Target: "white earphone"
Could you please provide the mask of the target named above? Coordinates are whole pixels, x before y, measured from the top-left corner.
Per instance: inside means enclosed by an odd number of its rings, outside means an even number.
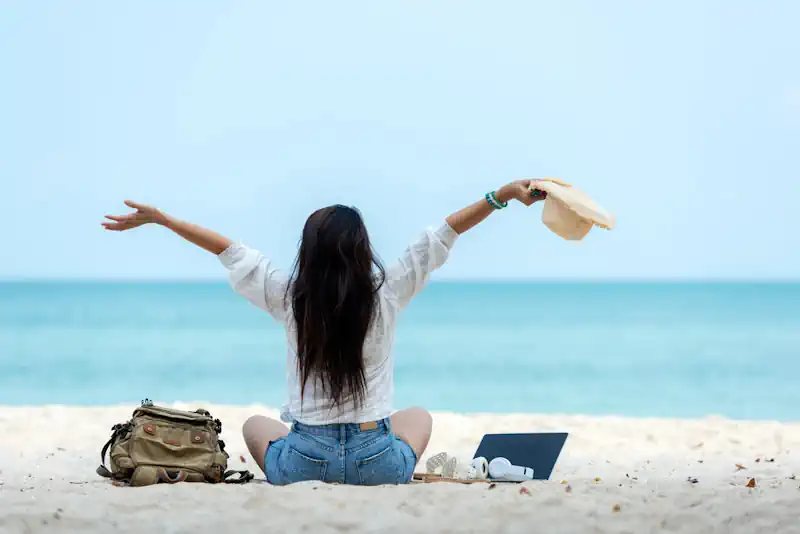
[[[488,470],[489,476],[493,479],[499,479],[514,482],[522,482],[528,480],[532,480],[534,476],[534,472],[532,468],[513,465],[508,459],[501,457],[496,457],[488,464]]]

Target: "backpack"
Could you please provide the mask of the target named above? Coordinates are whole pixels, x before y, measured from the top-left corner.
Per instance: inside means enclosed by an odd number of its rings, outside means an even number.
[[[156,406],[149,399],[145,399],[140,407],[134,409],[131,420],[112,426],[112,436],[101,450],[101,464],[96,471],[98,475],[135,486],[144,486],[160,483],[194,482],[225,483],[246,483],[255,477],[248,471],[226,471],[229,456],[225,451],[225,443],[219,438],[222,428],[221,421],[213,418],[208,411],[201,409],[191,412]],[[106,466],[106,456],[108,452],[110,470]]]

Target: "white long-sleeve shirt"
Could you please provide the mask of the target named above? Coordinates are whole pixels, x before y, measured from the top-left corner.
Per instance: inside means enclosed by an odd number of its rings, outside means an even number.
[[[230,283],[237,293],[268,313],[285,327],[288,345],[286,367],[288,401],[283,408],[281,418],[286,422],[297,421],[307,424],[358,423],[378,420],[390,416],[393,410],[394,376],[393,342],[398,314],[424,286],[432,272],[444,264],[459,234],[445,222],[437,229],[429,228],[409,247],[398,261],[386,268],[386,281],[378,293],[379,303],[376,317],[365,339],[363,354],[367,388],[363,404],[357,408],[352,399],[333,409],[331,399],[316,397],[313,379],[307,382],[302,405],[297,360],[297,335],[290,299],[284,299],[289,281],[287,274],[274,268],[270,261],[257,251],[240,244],[233,244],[218,256],[228,270]]]

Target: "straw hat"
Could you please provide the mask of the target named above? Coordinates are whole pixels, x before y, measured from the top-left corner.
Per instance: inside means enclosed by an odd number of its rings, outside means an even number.
[[[600,206],[581,190],[563,181],[552,178],[547,178],[532,182],[530,188],[547,192],[542,214],[542,221],[548,228],[561,237],[568,240],[582,240],[595,225],[609,230],[614,228],[615,221],[614,216]]]

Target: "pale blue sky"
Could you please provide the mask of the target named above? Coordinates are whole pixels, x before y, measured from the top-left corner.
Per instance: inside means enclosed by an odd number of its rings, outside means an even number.
[[[512,178],[557,175],[580,186],[617,215],[617,231],[593,231],[581,245],[564,242],[540,225],[540,208],[513,207],[461,239],[442,278],[797,278],[800,271],[800,238],[797,233],[800,159],[800,2],[788,1],[603,1],[217,2],[51,2],[27,0],[0,4],[0,189],[3,241],[0,278],[218,278],[224,275],[214,258],[155,228],[122,234],[102,232],[101,215],[121,210],[124,197],[147,202],[256,246],[285,266],[290,265],[303,221],[313,209],[336,201],[360,207],[382,257],[391,261],[421,229]]]

